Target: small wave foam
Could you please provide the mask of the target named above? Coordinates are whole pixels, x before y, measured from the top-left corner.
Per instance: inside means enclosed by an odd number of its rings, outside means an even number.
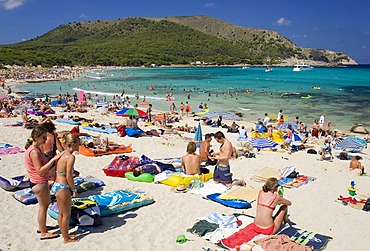
[[[72,89],[75,91],[84,91],[84,93],[99,94],[97,95],[104,96],[113,96],[117,95],[120,96],[121,94],[122,93],[105,92],[94,90],[87,90],[75,87],[75,88]],[[165,98],[150,96],[146,96],[146,99],[159,100],[165,100]],[[125,97],[127,96],[131,98],[133,98],[136,96],[133,94],[126,94],[124,95]]]
[[[244,108],[239,107],[240,110],[246,111],[250,111],[252,109]]]

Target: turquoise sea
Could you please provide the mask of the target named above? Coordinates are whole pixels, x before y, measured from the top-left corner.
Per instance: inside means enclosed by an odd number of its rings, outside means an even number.
[[[155,110],[169,110],[170,102],[164,100],[167,92],[173,92],[175,106],[179,107],[180,102],[188,101],[193,109],[197,109],[200,103],[207,103],[211,111],[241,112],[244,120],[255,121],[259,118],[263,118],[265,113],[276,114],[281,108],[290,121],[296,116],[309,125],[323,113],[326,113],[326,121],[332,121],[332,127],[347,131],[355,124],[361,123],[370,129],[370,66],[364,64],[363,66],[332,68],[315,68],[311,71],[293,72],[291,67],[275,67],[272,72],[266,73],[262,67],[253,67],[246,69],[234,67],[174,68],[132,68],[84,72],[77,81],[43,83],[22,85],[18,86],[18,91],[34,91],[47,93],[51,95],[68,92],[72,94],[80,90],[111,99],[113,95],[120,95],[125,89],[125,96],[129,96],[132,104],[139,103],[146,95],[146,100],[151,102]],[[300,93],[281,98],[281,93]],[[137,91],[140,96],[138,101],[133,97]],[[252,90],[251,94],[244,94],[244,90]],[[155,85],[154,91],[148,89],[150,85]],[[188,91],[190,91],[190,99],[186,99]],[[222,92],[226,94],[224,99]]]

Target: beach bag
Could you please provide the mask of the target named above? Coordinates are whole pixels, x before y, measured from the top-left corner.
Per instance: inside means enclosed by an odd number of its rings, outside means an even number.
[[[317,154],[317,151],[314,149],[308,149],[307,152],[309,154]]]
[[[193,179],[189,184],[189,189],[199,189],[203,187],[204,185],[202,181],[200,180]]]
[[[370,196],[365,203],[365,204],[362,209],[364,211],[368,211],[366,212],[370,211]]]
[[[71,218],[73,221],[75,225],[84,226],[98,226],[102,224],[100,213],[100,210],[96,201],[85,199],[83,200],[73,201],[71,209]]]
[[[122,137],[126,136],[126,130],[125,132],[126,126],[127,125],[121,124],[123,125],[119,125],[117,128],[117,132],[120,137]]]

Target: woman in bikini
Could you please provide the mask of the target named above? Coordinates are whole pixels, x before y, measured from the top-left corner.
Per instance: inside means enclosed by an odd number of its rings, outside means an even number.
[[[46,215],[48,207],[50,203],[50,193],[48,183],[48,173],[56,161],[60,158],[61,154],[56,155],[48,161],[48,160],[39,147],[45,143],[47,138],[47,129],[40,125],[38,125],[32,130],[31,135],[28,139],[25,147],[26,151],[24,157],[25,164],[30,180],[32,190],[36,195],[38,201],[39,207],[37,219],[38,221],[38,231],[41,235],[40,239],[42,240],[55,238],[59,236],[59,234],[49,233],[46,225]]]
[[[58,161],[56,165],[56,178],[51,189],[52,193],[56,195],[57,204],[59,212],[58,219],[58,224],[60,228],[62,235],[64,239],[64,243],[76,242],[78,240],[68,234],[69,228],[69,222],[71,211],[71,195],[76,198],[77,194],[77,191],[74,184],[73,177],[75,157],[72,153],[78,151],[80,143],[79,137],[76,135],[71,133],[66,135],[65,140],[66,146],[66,150],[62,152],[62,155]]]
[[[278,182],[276,178],[269,178],[266,183],[260,191],[258,196],[257,203],[257,210],[253,225],[254,230],[258,233],[268,235],[274,234],[278,231],[280,227],[283,222],[288,222],[287,214],[288,210],[288,206],[292,204],[289,200],[285,199],[277,194],[278,186]],[[273,212],[278,204],[282,204],[279,209],[277,213],[273,216]]]

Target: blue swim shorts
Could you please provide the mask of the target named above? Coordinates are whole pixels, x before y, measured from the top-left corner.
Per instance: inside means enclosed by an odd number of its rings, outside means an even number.
[[[214,181],[219,182],[223,184],[231,184],[232,182],[232,174],[230,171],[230,166],[222,166],[216,165],[214,171],[214,175],[213,177]]]

